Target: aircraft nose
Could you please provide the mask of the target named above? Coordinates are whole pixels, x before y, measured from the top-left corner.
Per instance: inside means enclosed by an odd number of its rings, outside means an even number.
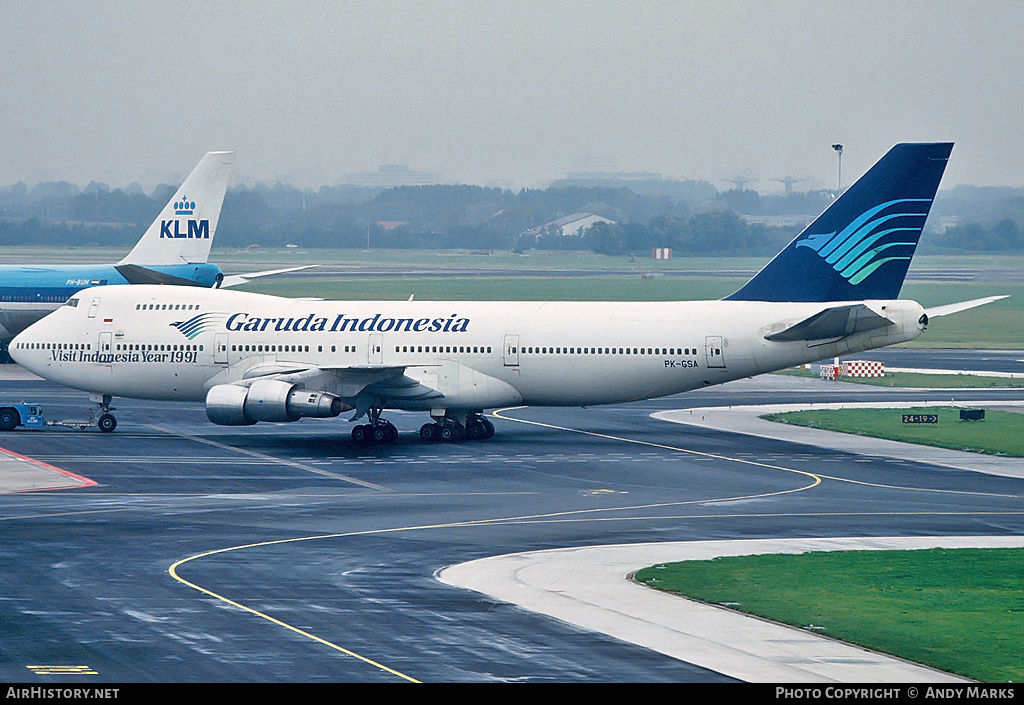
[[[40,335],[43,324],[42,320],[27,328],[12,339],[8,346],[8,352],[14,361],[29,371],[37,372],[43,360],[39,354],[43,350],[33,348],[33,342],[37,342],[44,336]]]
[[[8,351],[12,359],[21,366],[26,367],[26,362],[24,354],[23,346],[26,340],[25,332],[24,331],[14,337],[10,342],[8,347]]]

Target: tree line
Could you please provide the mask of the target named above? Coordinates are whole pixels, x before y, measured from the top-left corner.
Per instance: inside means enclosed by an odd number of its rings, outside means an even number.
[[[384,189],[340,185],[303,190],[284,184],[231,187],[226,194],[215,245],[225,247],[300,245],[309,248],[392,248],[497,250],[582,249],[612,255],[643,252],[655,247],[671,247],[680,254],[771,255],[796,234],[798,228],[774,227],[754,222],[744,216],[783,214],[816,216],[834,196],[826,190],[765,196],[751,190],[718,191],[709,182],[657,182],[658,188],[636,189],[616,185],[588,186],[562,182],[545,189],[512,190],[468,185],[403,186]],[[0,246],[21,244],[131,246],[174,193],[174,186],[164,185],[147,194],[138,186],[115,190],[93,182],[83,189],[65,182],[0,187]],[[933,252],[1007,252],[1024,250],[1024,189],[961,187],[939,193],[928,225],[932,229],[921,248]],[[596,224],[579,236],[564,236],[538,227],[574,213],[594,213],[613,222]]]

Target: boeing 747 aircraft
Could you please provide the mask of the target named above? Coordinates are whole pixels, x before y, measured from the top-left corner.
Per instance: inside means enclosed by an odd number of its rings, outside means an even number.
[[[724,300],[638,303],[542,302],[309,301],[238,292],[180,287],[96,287],[80,293],[12,341],[11,353],[20,364],[44,378],[89,392],[101,408],[100,429],[114,430],[113,397],[205,402],[208,420],[225,426],[294,421],[303,417],[332,417],[354,410],[351,420],[369,419],[351,430],[355,441],[387,443],[397,439],[396,427],[381,417],[385,409],[422,410],[433,418],[420,429],[421,439],[453,441],[491,437],[495,428],[483,414],[485,409],[517,405],[580,406],[626,402],[663,396],[917,338],[933,317],[973,307],[1001,296],[926,310],[918,303],[897,298],[953,145],[949,143],[898,144],[743,287]]]
[[[0,265],[0,343],[8,341],[18,333],[57,308],[75,293],[90,286],[136,284],[173,284],[205,287],[238,285],[252,278],[297,269],[278,270],[237,275],[226,278],[218,266],[207,262],[220,214],[233,161],[233,152],[211,152],[206,154],[177,191],[129,254],[116,264],[26,265]]]

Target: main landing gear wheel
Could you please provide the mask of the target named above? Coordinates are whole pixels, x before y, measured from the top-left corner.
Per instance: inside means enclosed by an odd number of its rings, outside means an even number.
[[[492,423],[481,415],[471,415],[467,417],[466,426],[466,437],[470,440],[486,440],[492,438],[495,432],[495,429]]]
[[[373,427],[372,435],[374,442],[380,444],[387,443],[391,443],[397,440],[398,436],[397,428],[389,422],[385,422],[380,425]]]
[[[420,439],[426,442],[440,441],[447,442],[457,442],[463,440],[466,436],[466,431],[465,427],[458,423],[449,419],[447,419],[442,422],[428,423],[423,425],[420,430]]]
[[[445,417],[436,422],[424,424],[420,430],[420,439],[426,442],[440,441],[449,442],[458,442],[464,440],[485,440],[493,437],[495,430],[493,424],[479,413],[472,413],[467,415],[465,425],[450,417]]]
[[[358,425],[352,428],[351,435],[353,441],[359,444],[368,442],[370,438],[370,430],[372,427],[368,425]]]
[[[99,418],[97,424],[100,431],[106,433],[112,432],[116,428],[117,424],[116,418],[112,415],[108,413],[104,413]]]
[[[445,442],[456,442],[465,438],[465,427],[457,423],[452,423],[441,425],[439,433],[439,439]]]
[[[374,443],[379,444],[389,444],[395,442],[399,435],[397,428],[390,422],[380,418],[381,409],[371,409],[368,414],[371,423],[354,426],[351,433],[353,441],[360,444]]]
[[[395,442],[398,438],[399,433],[396,427],[389,422],[383,422],[376,425],[370,424],[358,425],[353,428],[351,434],[353,441],[360,444],[367,444],[371,443],[380,444],[387,444]]]

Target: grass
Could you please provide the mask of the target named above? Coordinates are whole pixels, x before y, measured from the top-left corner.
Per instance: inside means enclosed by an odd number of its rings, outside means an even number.
[[[729,280],[714,278],[665,278],[645,279],[612,275],[573,277],[565,276],[540,277],[530,276],[498,277],[483,275],[468,276],[373,278],[342,277],[333,279],[300,276],[251,282],[241,289],[283,296],[314,296],[322,298],[347,300],[364,299],[404,300],[413,294],[417,300],[487,300],[626,301],[671,301],[683,299],[721,298],[735,289]]]
[[[901,297],[915,300],[927,307],[997,295],[1009,295],[1009,298],[956,314],[930,320],[927,331],[918,338],[905,345],[909,347],[929,347],[982,349],[1016,349],[1024,347],[1024,326],[1019,325],[1024,315],[1024,285],[1017,282],[999,282],[992,284],[968,283],[909,282],[902,288]]]
[[[571,269],[583,271],[631,270],[642,271],[704,270],[711,271],[732,270],[757,271],[768,260],[763,257],[679,257],[669,260],[652,260],[649,252],[639,253],[637,257],[600,255],[584,251],[533,251],[520,255],[504,252],[477,252],[454,250],[338,249],[296,248],[220,248],[215,242],[209,259],[231,271],[247,271],[252,268],[265,269],[304,264],[368,267],[464,268],[479,269]],[[119,261],[131,248],[85,246],[61,247],[6,246],[0,249],[0,263],[77,262],[106,263]]]
[[[349,266],[437,269],[437,276],[406,277],[399,273],[389,277],[319,276],[270,277],[248,284],[243,290],[295,297],[317,297],[331,299],[422,299],[655,301],[717,299],[732,293],[745,282],[748,276],[670,276],[641,279],[640,272],[705,271],[756,272],[768,259],[763,257],[681,257],[657,262],[644,254],[633,260],[629,256],[611,257],[585,252],[531,252],[526,255],[426,250],[353,250],[262,248],[252,250],[214,247],[210,258],[230,273],[269,269],[302,264],[319,264],[337,269]],[[992,282],[909,281],[900,296],[919,301],[925,307],[1007,293],[1011,298],[958,314],[932,320],[927,331],[907,347],[1024,349],[1024,277]],[[0,263],[49,262],[117,262],[128,249],[83,247],[7,247],[0,249]],[[916,256],[914,268],[953,271],[968,268],[986,271],[1024,271],[1024,256],[974,256],[956,257]],[[529,272],[532,276],[497,276],[489,271],[505,268]],[[580,276],[564,277],[543,270],[575,270]],[[442,273],[441,268],[461,268],[467,272],[455,275]],[[633,272],[625,276],[611,272]]]
[[[930,406],[904,409],[892,408],[844,409],[801,411],[764,415],[767,420],[944,448],[1024,458],[1024,414],[988,409],[984,421],[961,422],[958,408]],[[938,423],[903,424],[903,416],[909,414],[938,414]]]
[[[286,296],[311,296],[333,299],[407,299],[411,294],[420,299],[655,301],[720,299],[735,291],[745,282],[748,276],[669,276],[641,279],[640,272],[756,270],[765,263],[763,258],[678,258],[660,262],[648,258],[608,257],[586,253],[531,253],[528,257],[505,254],[483,255],[429,251],[370,251],[312,250],[281,255],[279,251],[256,254],[234,254],[233,270],[267,269],[294,263],[409,266],[418,270],[454,266],[477,272],[457,275],[372,277],[339,276],[333,277],[300,276],[255,281],[245,289]],[[916,300],[926,307],[1008,293],[1009,298],[958,314],[932,319],[926,332],[905,346],[923,348],[1024,349],[1024,285],[1019,279],[989,283],[929,281],[910,281],[903,288],[901,297]],[[918,257],[914,264],[923,269],[955,270],[967,267],[983,269],[1024,269],[1024,257],[995,258],[978,256],[971,258]],[[531,276],[495,276],[487,271],[499,268],[530,270]],[[580,276],[544,275],[544,269],[575,269]],[[606,270],[635,271],[631,275],[612,274]]]
[[[641,583],[708,603],[722,605],[900,657],[984,682],[1024,681],[1024,592],[1024,549],[933,549],[908,551],[844,551],[783,555],[725,557],[712,560],[663,564],[639,570],[634,577]]]
[[[884,377],[840,377],[838,381],[875,386],[905,388],[946,388],[967,389],[990,388],[1017,388],[1024,387],[1024,375],[1015,378],[962,374],[939,374],[896,372],[887,371]],[[815,370],[810,370],[800,367],[779,371],[778,374],[811,378],[820,378],[820,374]],[[870,352],[864,355],[870,358]]]

